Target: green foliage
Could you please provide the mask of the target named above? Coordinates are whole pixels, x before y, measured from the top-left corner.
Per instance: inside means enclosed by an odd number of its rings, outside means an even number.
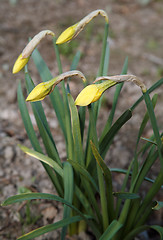
[[[103,240],[107,239],[122,240],[128,240],[133,239],[136,235],[145,230],[151,228],[157,231],[163,240],[163,228],[155,225],[151,226],[146,225],[147,219],[153,210],[159,210],[162,206],[162,202],[158,201],[154,201],[155,196],[163,186],[163,159],[162,155],[163,151],[161,136],[154,111],[157,101],[157,94],[150,100],[150,93],[159,87],[163,84],[163,77],[147,90],[143,92],[142,96],[128,109],[114,120],[117,107],[123,83],[118,83],[116,86],[111,110],[105,124],[103,124],[102,134],[98,137],[96,125],[101,107],[101,99],[93,103],[88,106],[89,116],[89,125],[87,130],[85,122],[87,107],[76,107],[69,84],[70,78],[67,85],[61,82],[61,91],[56,87],[49,97],[56,115],[60,127],[62,131],[66,148],[67,159],[64,163],[60,157],[45,114],[41,102],[30,103],[37,123],[38,128],[44,147],[39,142],[33,126],[30,117],[22,91],[21,84],[18,85],[18,103],[24,125],[33,149],[33,150],[19,144],[22,151],[40,161],[44,167],[59,196],[43,193],[32,193],[22,189],[19,195],[13,196],[4,201],[3,206],[23,201],[28,201],[27,210],[28,221],[31,222],[30,211],[30,204],[33,199],[47,199],[53,201],[59,201],[64,205],[63,210],[63,219],[53,224],[44,226],[24,235],[17,239],[32,239],[43,234],[62,227],[61,239],[64,240],[68,230],[70,235],[79,233],[80,229],[90,228],[97,239]],[[115,162],[115,169],[110,169],[105,162],[105,156],[110,151],[110,147],[116,135],[134,114],[134,110],[139,104],[139,103],[144,100],[147,110],[140,125],[133,158],[129,164],[128,169],[118,169]],[[108,23],[105,23],[105,27],[101,57],[98,74],[98,76],[107,75],[109,63],[109,57],[110,53],[108,40]],[[70,56],[74,55],[75,49],[79,43],[74,41],[69,44],[66,43],[59,47],[55,43],[55,37],[53,40],[58,66],[59,73],[62,73],[62,66],[59,53]],[[37,49],[32,55],[36,67],[43,81],[47,81],[51,79],[52,75]],[[119,192],[114,192],[114,188],[112,176],[112,172],[121,173],[125,175],[121,188]],[[153,136],[149,139],[145,139],[144,144],[139,151],[139,145],[141,137],[149,120],[153,130]],[[148,174],[158,157],[160,161],[160,171],[155,179],[149,179]],[[35,87],[27,68],[26,67],[25,72],[26,89],[28,93]],[[72,62],[70,69],[76,69],[80,59],[81,53],[77,52]],[[141,187],[144,180],[150,182],[150,188],[142,198]],[[93,29],[91,23],[86,33],[86,38],[89,42]],[[127,74],[128,62],[128,58],[125,59],[122,74]]]

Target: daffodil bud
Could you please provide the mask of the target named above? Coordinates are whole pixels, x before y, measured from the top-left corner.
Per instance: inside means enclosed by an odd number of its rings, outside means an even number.
[[[75,105],[84,106],[86,106],[98,100],[101,96],[104,91],[109,88],[115,85],[116,83],[117,82],[109,81],[105,81],[105,82],[97,84],[93,84],[89,85],[82,90],[77,97],[75,101]]]
[[[96,10],[92,12],[83,18],[82,20],[66,29],[58,38],[56,42],[56,44],[61,44],[69,41],[76,37],[82,30],[85,26],[87,24],[94,18],[99,15],[103,16],[104,17],[106,22],[108,23],[108,17],[105,11],[100,9]]]
[[[46,82],[43,82],[39,84],[31,91],[26,100],[27,101],[33,102],[35,101],[39,101],[43,100],[46,96],[50,94],[53,88],[53,86],[56,80],[56,78],[55,78],[51,80]]]
[[[13,68],[13,72],[14,74],[19,72],[28,62],[31,54],[32,54],[33,51],[40,42],[46,35],[50,35],[52,36],[56,35],[51,31],[49,30],[46,30],[42,31],[33,37],[33,39],[29,42],[20,55],[16,61]]]
[[[147,91],[147,89],[145,85],[137,76],[133,75],[117,75],[113,76],[102,76],[97,78],[93,83],[97,83],[98,81],[102,81],[104,80],[109,81],[107,80],[114,81],[117,83],[125,82],[128,81],[126,82],[131,82],[135,83],[138,87],[140,87],[143,93]]]
[[[69,71],[62,74],[46,82],[43,82],[39,84],[31,91],[26,100],[26,101],[30,101],[32,102],[36,101],[40,101],[42,100],[53,91],[56,85],[63,80],[64,80],[69,77],[75,76],[79,76],[85,83],[86,79],[85,76],[79,71],[75,70],[73,71]]]
[[[56,44],[61,44],[67,42],[72,39],[76,31],[76,29],[78,24],[79,23],[75,24],[66,29],[62,34],[61,32],[61,34],[58,38],[56,42]]]
[[[17,59],[13,67],[13,72],[12,70],[13,74],[17,73],[28,63],[30,56],[27,58],[23,58],[22,56],[22,52]]]

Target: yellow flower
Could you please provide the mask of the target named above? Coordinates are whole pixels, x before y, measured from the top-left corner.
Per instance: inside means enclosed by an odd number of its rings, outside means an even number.
[[[26,101],[30,101],[32,102],[36,101],[40,101],[44,99],[48,94],[50,94],[53,89],[54,83],[56,82],[56,78],[55,78],[51,80],[46,82],[43,82],[39,84],[31,91],[26,100]]]
[[[94,18],[99,15],[99,14],[105,18],[106,23],[108,23],[108,17],[105,11],[100,9],[96,10],[92,12],[86,16],[77,23],[73,25],[68,28],[62,33],[61,34],[58,38],[56,42],[56,44],[61,44],[69,41],[76,37],[85,26],[87,24]]]
[[[28,62],[31,55],[33,51],[40,42],[46,35],[50,35],[53,36],[55,35],[52,31],[48,30],[43,30],[33,37],[33,38],[27,45],[23,50],[21,54],[19,56],[14,65],[13,70],[13,74],[18,73]]]
[[[22,54],[20,54],[15,63],[13,67],[13,72],[12,70],[13,74],[17,73],[28,63],[30,56],[26,58],[22,58]]]
[[[75,105],[84,106],[86,106],[98,100],[101,96],[104,91],[112,86],[116,84],[116,82],[109,80],[99,84],[93,84],[89,85],[82,90],[77,97],[75,101]]]

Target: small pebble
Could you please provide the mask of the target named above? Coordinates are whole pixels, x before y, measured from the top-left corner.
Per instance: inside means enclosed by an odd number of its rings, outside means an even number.
[[[15,155],[15,153],[12,147],[11,146],[7,146],[4,151],[4,156],[6,160],[11,161],[12,161]]]

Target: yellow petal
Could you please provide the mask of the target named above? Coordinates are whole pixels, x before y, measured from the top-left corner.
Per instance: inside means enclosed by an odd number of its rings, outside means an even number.
[[[13,74],[17,73],[28,63],[30,55],[28,58],[22,58],[22,54],[20,54],[15,63],[13,67],[13,72],[12,70]]]
[[[92,84],[94,85],[90,85],[86,87],[80,92],[75,101],[75,104],[81,106],[86,106],[93,102],[97,101],[100,97],[102,93],[97,87],[96,84]]]
[[[78,24],[79,23],[77,23],[73,25],[68,28],[62,33],[61,34],[58,38],[56,42],[56,44],[61,44],[66,42],[72,39],[76,31],[75,31]]]
[[[27,101],[32,101],[30,102],[36,101],[40,101],[44,99],[47,95],[51,93],[54,83],[56,80],[56,78],[53,79],[47,82],[43,82],[39,84],[31,91],[26,100]]]

